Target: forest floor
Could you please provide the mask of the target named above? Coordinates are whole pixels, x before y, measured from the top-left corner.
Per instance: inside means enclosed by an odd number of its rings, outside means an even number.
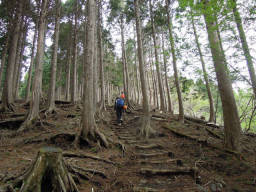
[[[125,113],[123,118],[124,122],[121,126],[117,126],[115,113],[112,107],[108,107],[105,113],[105,121],[99,123],[100,130],[113,141],[122,143],[125,149],[113,144],[109,149],[101,148],[97,145],[89,148],[85,146],[78,150],[74,149],[72,144],[79,127],[81,110],[78,106],[67,104],[57,104],[57,114],[53,114],[46,117],[42,114],[41,121],[33,129],[18,135],[14,134],[22,121],[23,116],[27,110],[24,106],[16,107],[16,113],[1,114],[0,127],[0,186],[12,182],[12,179],[22,174],[34,161],[40,147],[47,146],[54,146],[62,149],[66,164],[80,168],[78,189],[82,192],[115,192],[144,192],[155,191],[162,192],[166,191],[187,192],[225,191],[230,192],[256,192],[256,135],[243,135],[241,139],[242,151],[241,155],[222,149],[223,131],[218,128],[213,128],[207,125],[186,120],[184,124],[179,123],[176,117],[153,111],[151,125],[157,132],[158,136],[146,140],[138,137],[137,131],[140,125],[141,108],[131,113]],[[10,119],[19,119],[13,123],[5,120]]]

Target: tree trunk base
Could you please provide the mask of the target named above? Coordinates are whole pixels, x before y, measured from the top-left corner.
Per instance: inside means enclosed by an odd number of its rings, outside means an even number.
[[[7,104],[6,106],[2,106],[0,110],[0,112],[15,112],[14,107],[16,106],[12,103]]]
[[[29,170],[25,175],[22,186],[19,192],[50,192],[48,191],[55,192],[79,192],[74,181],[68,171],[64,161],[63,160],[62,153],[61,149],[50,147],[44,147],[39,150],[37,157],[34,163]]]
[[[39,118],[35,118],[31,119],[32,118],[27,118],[21,125],[19,129],[16,131],[19,133],[23,132],[30,129],[35,125]]]
[[[152,128],[150,124],[150,120],[151,118],[150,116],[146,116],[146,115],[142,117],[142,124],[140,129],[139,130],[139,134],[143,137],[147,138],[146,139],[150,137],[155,136],[156,133]]]
[[[49,107],[45,112],[44,114],[46,118],[50,115],[53,114],[57,114],[58,113],[56,108],[54,107]]]
[[[91,131],[93,132],[89,132],[88,135],[84,136],[82,132],[82,128],[83,130],[82,126],[81,129],[77,135],[74,141],[74,146],[75,148],[79,148],[79,144],[80,145],[82,140],[86,142],[87,142],[88,145],[93,146],[93,143],[97,143],[101,146],[103,146],[107,148],[109,147],[109,143],[106,138],[104,134],[96,127]]]

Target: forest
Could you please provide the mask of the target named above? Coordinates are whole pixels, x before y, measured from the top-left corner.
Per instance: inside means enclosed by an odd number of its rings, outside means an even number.
[[[0,192],[122,192],[180,191],[185,192],[256,192],[256,75],[255,70],[256,56],[256,0],[50,0],[0,0],[0,173]],[[119,104],[120,100],[125,101],[120,108]]]

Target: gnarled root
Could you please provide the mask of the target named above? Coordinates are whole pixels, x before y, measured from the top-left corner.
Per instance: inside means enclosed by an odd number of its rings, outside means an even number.
[[[28,118],[22,123],[20,127],[17,131],[17,133],[20,133],[30,129],[35,125],[39,118],[37,117],[33,118]]]
[[[47,115],[48,116],[52,114],[57,114],[58,113],[56,108],[55,107],[51,107],[47,109],[44,114],[47,119]]]
[[[82,126],[81,127],[79,132],[76,136],[74,143],[74,147],[77,148],[78,148],[79,145],[81,140],[83,140],[87,142],[88,144],[92,146],[93,144],[98,142],[102,145],[107,148],[109,147],[109,144],[105,136],[98,128],[95,123],[93,130],[92,128],[86,135],[84,132]]]
[[[15,112],[14,107],[16,106],[12,103],[10,103],[5,106],[3,105],[0,110],[0,112]]]
[[[30,169],[26,174],[22,183],[21,187],[20,192],[32,192],[30,191],[37,192],[44,191],[61,192],[59,191],[68,192],[77,192],[79,191],[73,179],[69,173],[65,164],[62,157],[62,153],[61,149],[50,147],[42,147],[39,152],[36,160]]]

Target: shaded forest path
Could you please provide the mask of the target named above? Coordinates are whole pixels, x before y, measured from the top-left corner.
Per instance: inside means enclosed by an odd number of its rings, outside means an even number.
[[[221,145],[223,138],[223,131],[220,129],[212,128],[203,124],[187,121],[183,124],[179,123],[176,116],[170,118],[170,115],[157,112],[152,112],[151,126],[158,134],[153,138],[146,140],[139,137],[137,131],[140,127],[140,118],[143,113],[139,108],[132,113],[125,113],[123,118],[124,122],[122,126],[117,126],[115,112],[112,107],[108,107],[104,114],[105,120],[98,124],[103,133],[115,143],[111,148],[99,148],[97,145],[90,147],[85,146],[80,149],[74,149],[72,144],[78,129],[81,117],[81,110],[79,106],[67,104],[57,104],[58,109],[57,114],[53,114],[46,117],[41,117],[42,121],[33,129],[20,135],[9,137],[5,137],[2,135],[15,133],[16,128],[13,123],[6,127],[6,120],[16,114],[6,114],[0,124],[0,192],[1,190],[1,185],[12,181],[12,179],[20,175],[29,167],[36,157],[39,148],[45,146],[52,146],[62,148],[65,161],[69,166],[71,171],[80,181],[78,185],[81,192],[91,192],[93,187],[95,192],[135,192],[156,191],[163,192],[167,191],[194,192],[219,191],[236,192],[256,192],[256,148],[255,135],[243,135],[241,142],[243,147],[242,150],[244,161],[223,150],[209,146],[215,144]],[[20,116],[25,113],[26,107],[19,109]]]
[[[126,152],[123,154],[126,159],[122,166],[119,170],[118,177],[122,184],[126,185],[124,191],[169,191],[173,189],[180,191],[196,191],[197,188],[194,181],[196,174],[194,171],[194,167],[189,165],[185,165],[177,149],[177,143],[167,134],[162,130],[159,132],[157,137],[146,140],[138,136],[138,129],[140,125],[139,118],[139,114],[136,115],[124,113],[124,121],[123,125],[119,126],[116,123],[115,113],[111,110],[112,120],[111,130],[116,134],[119,139],[126,147]],[[157,128],[162,124],[157,121],[152,121],[152,127]]]

